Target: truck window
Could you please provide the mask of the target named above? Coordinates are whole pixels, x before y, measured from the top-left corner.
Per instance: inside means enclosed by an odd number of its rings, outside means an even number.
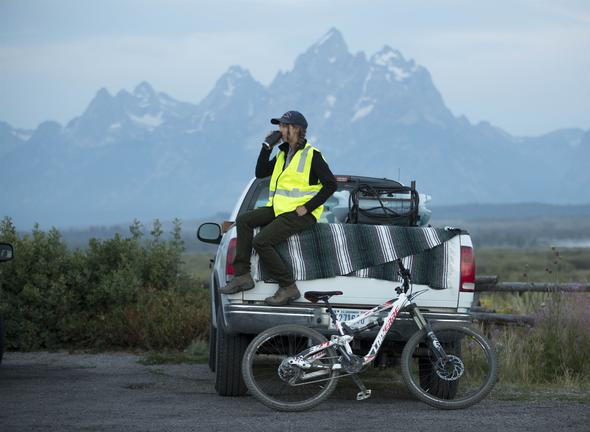
[[[348,213],[348,198],[350,194],[346,189],[346,185],[339,183],[337,191],[328,199],[324,205],[324,210],[318,222],[327,223],[344,223]],[[247,196],[249,202],[245,209],[243,206],[240,212],[251,210],[255,208],[264,207],[268,202],[269,187],[270,179],[268,178],[254,183],[249,200]]]

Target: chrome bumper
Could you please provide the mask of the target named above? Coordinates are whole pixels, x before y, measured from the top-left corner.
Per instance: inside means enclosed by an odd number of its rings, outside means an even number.
[[[232,333],[257,334],[271,327],[284,324],[297,324],[313,328],[326,335],[335,334],[335,330],[329,328],[330,318],[325,306],[309,307],[289,306],[283,307],[259,305],[225,304],[224,311],[226,331]],[[418,328],[408,312],[400,312],[388,335],[388,339],[406,341]],[[439,322],[451,322],[467,324],[471,322],[470,315],[463,313],[447,313],[422,311],[423,315],[432,323]],[[380,329],[377,327],[356,336],[362,339],[374,337]]]

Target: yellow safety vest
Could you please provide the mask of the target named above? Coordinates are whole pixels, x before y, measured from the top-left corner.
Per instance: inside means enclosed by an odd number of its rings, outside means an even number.
[[[293,211],[299,206],[304,204],[310,200],[322,187],[321,181],[316,185],[310,185],[309,182],[313,154],[316,149],[307,143],[305,147],[297,151],[293,156],[287,168],[283,171],[285,160],[285,151],[279,151],[271,178],[269,190],[269,199],[267,206],[273,206],[275,216],[288,212]],[[323,204],[311,212],[318,221],[323,211]]]

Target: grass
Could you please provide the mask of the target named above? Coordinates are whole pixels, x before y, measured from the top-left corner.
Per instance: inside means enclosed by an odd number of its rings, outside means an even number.
[[[556,283],[575,282],[590,283],[590,249],[584,248],[563,248],[550,247],[539,249],[476,249],[477,273],[481,275],[497,275],[501,281],[529,282],[552,282]]]
[[[200,281],[204,286],[208,286],[211,273],[210,260],[215,257],[213,253],[193,252],[195,253],[184,253],[182,256],[182,262],[181,269],[192,277]]]
[[[527,292],[523,293],[483,293],[479,295],[480,306],[501,313],[532,315],[536,321],[534,328],[526,328],[511,326],[487,326],[485,330],[495,344],[500,364],[501,391],[496,397],[506,399],[547,398],[556,397],[560,399],[590,400],[590,368],[587,361],[590,356],[590,293],[564,293],[556,292],[544,293]],[[543,249],[526,250],[510,249],[485,249],[477,251],[478,274],[497,274],[500,281],[541,282],[563,283],[570,282],[588,283],[590,279],[590,249],[562,249],[551,247]]]
[[[500,281],[523,282],[543,282],[562,283],[573,282],[590,283],[590,249],[562,249],[551,247],[542,249],[479,249],[476,253],[478,274],[497,275]],[[568,294],[525,292],[523,293],[485,293],[479,294],[480,306],[500,313],[534,315],[551,304],[559,297],[568,298],[575,298],[584,303],[590,302],[590,293]]]
[[[554,400],[578,402],[590,403],[590,387],[587,383],[566,385],[558,384],[531,384],[527,385],[522,383],[516,384],[498,383],[492,392],[490,398],[495,400],[510,401],[525,401]]]

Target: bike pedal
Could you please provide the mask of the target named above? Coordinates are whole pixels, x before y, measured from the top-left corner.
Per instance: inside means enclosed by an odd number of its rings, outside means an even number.
[[[370,397],[372,392],[370,389],[368,389],[364,391],[360,391],[359,394],[358,392],[356,398],[358,401],[366,399]]]

